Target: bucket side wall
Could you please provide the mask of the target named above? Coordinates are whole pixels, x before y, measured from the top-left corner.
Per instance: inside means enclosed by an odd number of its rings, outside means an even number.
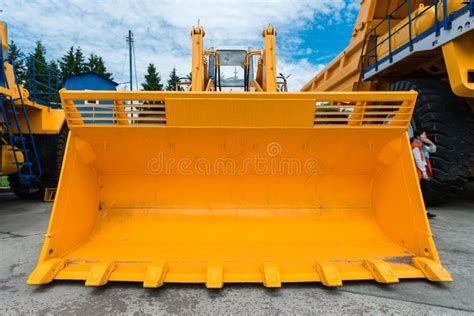
[[[429,258],[440,261],[433,241],[431,231],[427,219],[414,162],[408,137],[406,133],[398,141],[387,144],[379,158],[382,164],[374,179],[372,187],[372,205],[376,220],[380,229],[393,241],[398,243],[417,256]],[[383,157],[384,153],[388,157]]]
[[[40,262],[45,260],[63,256],[86,240],[90,235],[99,216],[100,203],[99,192],[100,187],[98,174],[94,168],[92,163],[86,164],[78,153],[77,138],[74,132],[70,132],[65,153],[60,179],[49,225],[40,257]]]

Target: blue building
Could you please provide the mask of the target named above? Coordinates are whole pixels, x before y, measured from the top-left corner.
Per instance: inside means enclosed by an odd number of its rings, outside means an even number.
[[[97,73],[91,72],[87,72],[85,73],[68,76],[63,79],[63,87],[69,90],[116,90],[118,83],[103,77]],[[78,107],[78,111],[97,111],[104,112],[104,114],[82,114],[81,117],[115,117],[113,103],[112,101],[100,101],[88,100],[87,105],[94,104],[106,105],[111,104],[110,108]],[[106,120],[102,121],[98,119],[93,121],[85,121],[86,123],[107,124],[115,123],[114,121]],[[76,104],[78,104],[76,100]]]
[[[105,78],[100,75],[93,72],[87,72],[85,73],[68,76],[63,79],[63,87],[69,90],[116,90],[118,83],[111,80]]]

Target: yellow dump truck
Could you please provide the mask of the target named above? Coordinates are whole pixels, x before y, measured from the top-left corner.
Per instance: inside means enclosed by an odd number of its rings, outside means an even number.
[[[42,197],[45,188],[55,188],[58,182],[68,131],[64,111],[60,108],[59,99],[55,102],[49,102],[41,101],[39,96],[58,92],[45,83],[36,83],[34,74],[30,73],[29,80],[37,85],[41,85],[42,91],[30,96],[31,91],[26,90],[18,80],[15,69],[14,61],[8,57],[8,46],[7,25],[0,21],[0,35],[1,47],[0,62],[1,66],[0,71],[0,120],[1,126],[0,135],[1,139],[0,148],[2,153],[0,163],[0,176],[8,176],[9,184],[15,194],[23,198]]]
[[[70,131],[59,185],[49,225],[37,266],[28,278],[27,284],[44,284],[56,280],[83,280],[86,286],[99,286],[111,281],[142,282],[144,287],[155,288],[165,283],[204,283],[209,288],[221,288],[224,283],[247,282],[263,283],[267,287],[280,287],[282,282],[321,282],[327,286],[340,286],[345,280],[373,280],[383,283],[394,283],[401,279],[424,278],[434,281],[451,281],[451,276],[441,264],[432,236],[421,197],[407,133],[417,96],[417,92],[280,92],[277,79],[275,29],[270,27],[263,31],[264,48],[258,51],[242,50],[207,50],[203,49],[204,29],[197,27],[192,30],[192,80],[189,91],[180,92],[138,91],[133,92],[61,91],[61,97]],[[87,100],[113,101],[100,106],[88,104]],[[334,112],[334,108],[357,113],[349,116]]]
[[[417,91],[419,95],[416,105],[410,129],[425,130],[438,147],[437,153],[431,155],[433,170],[433,178],[427,195],[429,204],[439,204],[460,192],[474,173],[474,0],[419,0],[387,1],[367,0],[361,2],[361,8],[351,37],[349,46],[303,87],[301,91]]]

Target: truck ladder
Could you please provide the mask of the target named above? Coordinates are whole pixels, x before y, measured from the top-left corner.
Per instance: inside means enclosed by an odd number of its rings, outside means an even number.
[[[19,97],[15,98],[11,95],[0,94],[0,109],[2,113],[2,128],[6,136],[7,141],[12,148],[14,159],[18,172],[19,182],[22,187],[28,187],[28,184],[39,181],[42,174],[41,166],[34,138],[28,116],[28,112],[21,92],[21,88],[19,84],[13,61],[4,59],[3,63],[8,61],[12,64],[16,87],[19,92]],[[20,118],[22,114],[27,130],[23,130]],[[20,161],[18,154],[20,151],[23,155],[24,161]],[[5,80],[5,84],[8,89],[8,81]],[[4,72],[2,77],[6,78]]]

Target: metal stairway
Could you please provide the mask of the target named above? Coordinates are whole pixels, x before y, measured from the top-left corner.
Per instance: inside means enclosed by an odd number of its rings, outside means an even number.
[[[14,160],[18,171],[18,178],[20,186],[27,189],[30,183],[38,183],[42,174],[41,166],[35,142],[23,97],[20,92],[18,98],[15,98],[11,95],[0,93],[1,124],[3,133],[7,142],[11,147],[14,156]],[[7,59],[2,61],[2,77],[6,78],[3,65],[9,61],[12,65],[17,91],[21,91],[14,65],[12,61]],[[9,88],[7,80],[4,80],[5,88]],[[21,126],[22,119],[26,129]],[[20,155],[19,153],[23,153],[23,162]]]

